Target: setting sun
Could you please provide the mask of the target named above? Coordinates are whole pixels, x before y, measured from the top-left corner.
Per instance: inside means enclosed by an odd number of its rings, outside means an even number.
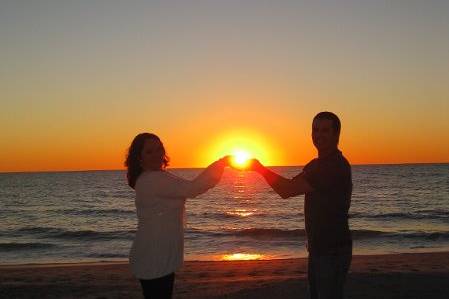
[[[232,254],[224,255],[222,257],[222,260],[227,261],[246,260],[260,260],[264,258],[265,257],[261,254],[257,254],[241,253],[236,253]]]
[[[248,166],[248,163],[251,158],[250,154],[246,151],[242,150],[236,150],[233,154],[232,152],[233,158],[231,162],[234,167],[240,168],[244,168]]]
[[[282,163],[281,158],[281,153],[274,149],[277,148],[275,142],[267,139],[267,136],[251,130],[239,129],[217,134],[216,137],[203,146],[204,150],[199,156],[198,164],[206,164],[227,155],[231,155],[234,157],[231,160],[232,165],[237,168],[243,169],[248,166],[249,160],[255,158],[267,165],[278,165]]]

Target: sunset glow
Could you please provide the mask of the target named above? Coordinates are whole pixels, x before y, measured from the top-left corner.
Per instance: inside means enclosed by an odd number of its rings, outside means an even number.
[[[245,260],[260,260],[264,258],[264,256],[260,254],[241,253],[233,253],[235,254],[223,255],[222,260],[226,261]]]
[[[248,165],[249,159],[251,158],[250,154],[246,151],[242,150],[237,150],[232,154],[233,156],[232,163],[234,167],[242,169],[246,168]]]
[[[208,145],[205,145],[203,151],[199,157],[199,163],[207,164],[217,159],[227,155],[232,155],[233,157],[231,161],[232,165],[237,168],[243,169],[248,165],[249,159],[256,158],[263,163],[267,165],[280,165],[282,160],[282,156],[280,152],[275,150],[275,142],[267,140],[267,137],[258,132],[246,130],[233,130],[228,132],[217,134],[216,138],[212,139]]]
[[[206,167],[221,157],[241,151],[269,166],[301,166],[317,156],[310,134],[312,119],[319,111],[332,111],[340,117],[342,126],[339,147],[352,164],[449,163],[448,80],[449,76],[448,1],[416,1],[386,6],[383,1],[355,1],[358,5],[296,1],[240,1],[174,1],[139,1],[140,5],[110,4],[106,14],[103,6],[86,1],[62,1],[57,6],[48,1],[34,1],[28,9],[19,1],[9,1],[0,11],[1,45],[0,126],[5,129],[0,140],[0,172],[19,171],[56,171],[110,169],[123,169],[126,152],[135,136],[143,132],[154,133],[162,139],[170,157],[170,168]],[[245,165],[243,155],[238,154],[236,165]]]

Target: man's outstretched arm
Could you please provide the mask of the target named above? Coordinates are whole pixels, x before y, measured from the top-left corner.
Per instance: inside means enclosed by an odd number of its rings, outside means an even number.
[[[285,199],[290,197],[304,194],[313,191],[313,189],[310,185],[304,178],[301,174],[292,179],[288,179],[281,176],[272,171],[261,164],[257,159],[252,159],[250,163],[249,169],[253,170],[261,174],[267,182],[272,188],[275,192]]]

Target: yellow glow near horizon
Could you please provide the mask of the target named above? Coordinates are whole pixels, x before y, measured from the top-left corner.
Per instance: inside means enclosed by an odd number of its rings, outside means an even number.
[[[260,254],[239,253],[234,253],[234,254],[223,255],[221,259],[224,261],[228,261],[245,260],[259,260],[263,259],[264,256]]]
[[[206,145],[201,156],[202,161],[207,160],[201,164],[205,164],[227,155],[232,155],[233,157],[231,162],[235,167],[244,169],[247,165],[249,159],[255,158],[265,165],[275,165],[279,164],[281,160],[278,153],[273,149],[274,144],[266,140],[266,137],[253,131],[248,131],[241,130],[237,131],[232,131],[218,135],[215,140]]]
[[[232,152],[233,158],[231,162],[233,166],[241,169],[246,168],[248,165],[249,160],[252,158],[250,154],[245,150],[236,150],[233,154]]]

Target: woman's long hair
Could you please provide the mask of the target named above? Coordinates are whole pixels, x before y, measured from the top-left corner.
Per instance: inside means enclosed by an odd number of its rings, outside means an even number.
[[[163,144],[158,136],[154,134],[148,133],[141,133],[136,136],[133,140],[129,148],[127,156],[124,164],[127,168],[127,178],[129,186],[134,189],[137,179],[143,170],[141,166],[141,154],[146,140],[157,140],[161,145],[163,153],[161,159],[161,168],[165,168],[169,163],[169,159],[164,148]]]

